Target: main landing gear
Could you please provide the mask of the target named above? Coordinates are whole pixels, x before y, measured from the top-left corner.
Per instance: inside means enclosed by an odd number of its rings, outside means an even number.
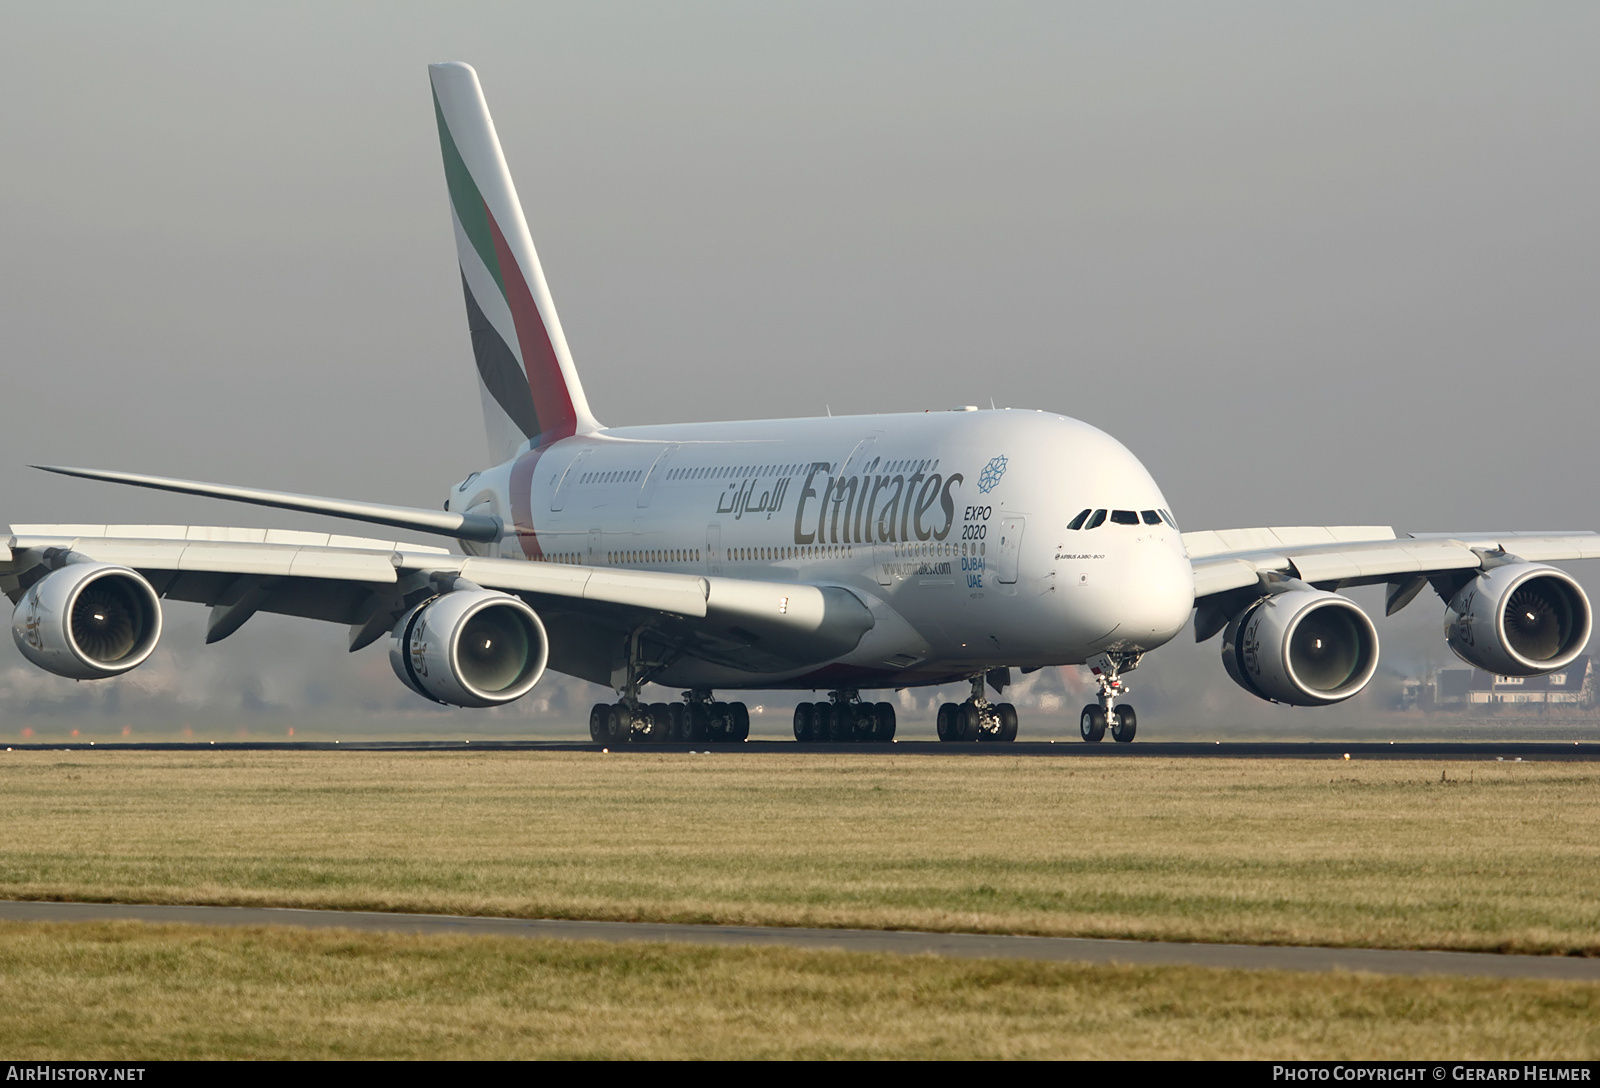
[[[721,743],[736,743],[748,739],[750,723],[748,708],[741,702],[714,702],[708,689],[683,692],[684,702],[646,704],[636,701],[594,705],[590,717],[590,736],[595,742],[618,745],[630,742],[659,743],[678,741]]]
[[[616,689],[621,699],[615,704],[595,704],[590,713],[590,736],[597,743],[619,745],[633,741],[659,743],[678,741],[722,743],[743,742],[749,735],[749,713],[745,704],[713,702],[711,689],[693,689],[682,693],[684,702],[644,704],[639,697],[639,689],[654,675],[659,674],[661,663],[646,663],[641,643],[642,628],[630,635],[626,664]]]
[[[886,702],[870,704],[861,701],[858,692],[853,689],[829,692],[830,702],[822,703],[803,702],[796,706],[794,714],[794,733],[796,740],[802,743],[849,742],[887,742],[893,739],[896,727],[894,706]]]
[[[992,742],[1010,742],[1016,739],[1018,727],[1018,717],[1015,707],[1009,703],[991,704],[984,695],[985,673],[971,678],[972,696],[961,704],[947,703],[940,706],[937,716],[936,728],[939,739],[945,742],[975,741]]]
[[[1121,671],[1130,671],[1137,666],[1142,654],[1118,653],[1106,653],[1088,662],[1099,688],[1098,703],[1085,705],[1080,715],[1080,732],[1084,742],[1095,743],[1101,742],[1109,726],[1115,742],[1128,743],[1134,739],[1137,728],[1137,716],[1133,708],[1126,704],[1113,705],[1117,697],[1127,694],[1128,690],[1118,676]]]

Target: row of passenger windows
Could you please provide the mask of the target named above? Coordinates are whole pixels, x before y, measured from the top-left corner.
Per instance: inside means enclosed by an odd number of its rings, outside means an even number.
[[[811,463],[810,462],[772,465],[681,468],[668,471],[667,480],[740,478],[767,475],[790,476],[800,473]],[[900,459],[869,467],[867,471],[888,474],[904,472],[930,472],[938,468],[938,459]],[[579,484],[636,482],[643,478],[644,469],[600,471],[584,473],[579,480]],[[828,470],[831,474],[837,471],[838,465],[829,465]]]
[[[729,548],[729,561],[773,561],[828,558],[847,558],[853,556],[853,547],[849,545],[813,545],[803,546],[750,548],[744,547]],[[701,562],[700,549],[650,549],[606,552],[606,562],[610,564]],[[986,553],[986,543],[929,542],[925,543],[896,543],[894,553],[897,557],[958,556],[980,556]],[[542,554],[539,561],[579,565],[585,563],[581,553],[559,552]]]
[[[1159,525],[1164,522],[1176,530],[1176,524],[1171,515],[1165,510],[1152,510],[1138,511],[1128,510],[1084,509],[1067,526],[1068,530],[1095,529],[1104,524],[1109,519],[1111,523],[1121,525],[1138,525],[1142,522],[1148,525]]]

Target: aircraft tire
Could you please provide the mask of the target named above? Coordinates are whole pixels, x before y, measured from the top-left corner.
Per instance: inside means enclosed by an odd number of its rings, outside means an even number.
[[[1125,703],[1115,707],[1114,711],[1116,719],[1111,728],[1114,741],[1120,743],[1129,743],[1133,741],[1137,730],[1137,717],[1133,708]]]
[[[982,721],[978,707],[972,703],[964,703],[959,706],[959,740],[967,742],[975,742],[980,738]]]
[[[938,710],[936,720],[936,732],[941,742],[952,742],[958,739],[957,705],[950,703],[943,703]]]
[[[873,739],[878,742],[889,742],[893,740],[896,730],[896,717],[893,705],[887,702],[880,702],[874,706],[874,717],[875,727]]]
[[[1099,743],[1103,738],[1107,723],[1105,711],[1097,704],[1088,704],[1083,709],[1080,716],[1080,734],[1083,740],[1088,743]]]
[[[796,741],[800,743],[807,743],[811,740],[812,732],[812,712],[813,704],[809,702],[801,702],[795,706],[793,721],[793,730]]]
[[[613,745],[625,744],[630,740],[632,731],[632,719],[631,712],[625,704],[619,703],[608,706],[607,729],[606,741]]]
[[[609,721],[610,705],[596,703],[591,710],[589,725],[591,740],[596,743],[606,743],[609,739]]]
[[[721,743],[727,740],[729,731],[729,715],[728,704],[721,702],[716,702],[711,705],[708,726],[708,739],[713,743]]]
[[[748,707],[742,702],[729,703],[731,728],[729,732],[728,741],[737,743],[745,741],[748,737],[750,729],[750,723]]]
[[[1002,703],[996,707],[1000,720],[1000,728],[996,739],[1002,742],[1014,742],[1017,736],[1019,721],[1015,705],[1008,703]]]
[[[654,703],[649,705],[648,710],[650,721],[650,730],[648,738],[652,743],[662,743],[671,739],[671,712],[667,703]]]
[[[704,704],[688,704],[685,710],[685,739],[693,742],[704,741],[710,738],[710,725],[708,709]]]

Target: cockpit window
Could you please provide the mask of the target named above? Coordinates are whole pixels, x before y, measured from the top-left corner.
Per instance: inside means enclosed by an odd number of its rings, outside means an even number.
[[[1089,517],[1092,511],[1089,509],[1085,509],[1076,516],[1068,525],[1068,530],[1078,530],[1082,528],[1085,522]]]
[[[1093,529],[1097,528],[1105,522],[1107,514],[1105,509],[1096,510],[1085,527],[1087,529]]]
[[[1158,511],[1154,510],[1146,510],[1141,512],[1141,516],[1145,524],[1150,525],[1158,525],[1163,522]]]
[[[1159,512],[1170,526],[1176,530],[1179,528],[1171,513],[1162,508]]]
[[[1135,511],[1127,510],[1114,510],[1111,514],[1111,519],[1113,523],[1123,525],[1135,525],[1139,524],[1139,516]]]

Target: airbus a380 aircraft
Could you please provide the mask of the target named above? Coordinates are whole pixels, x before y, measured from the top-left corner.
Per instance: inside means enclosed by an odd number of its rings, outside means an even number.
[[[1220,634],[1227,673],[1256,697],[1296,705],[1328,705],[1361,692],[1378,666],[1375,626],[1338,588],[1387,582],[1390,614],[1431,586],[1445,602],[1447,643],[1470,664],[1504,675],[1536,675],[1565,667],[1590,637],[1591,607],[1575,580],[1542,561],[1600,557],[1600,537],[1586,532],[1398,536],[1384,527],[1307,527],[1180,533],[1167,500],[1142,464],[1116,440],[1085,423],[1043,411],[976,411],[606,428],[589,411],[475,73],[463,63],[429,69],[471,338],[495,467],[465,477],[437,512],[107,471],[51,468],[65,474],[324,514],[454,538],[461,551],[301,532],[174,526],[17,525],[0,560],[0,585],[16,604],[12,634],[29,661],[60,676],[88,679],[121,675],[149,657],[162,631],[161,598],[209,604],[208,643],[228,637],[259,610],[350,625],[351,651],[387,636],[398,678],[422,697],[465,708],[507,704],[531,691],[547,667],[615,688],[620,700],[591,712],[594,740],[743,740],[750,725],[744,705],[714,700],[717,689],[819,689],[829,698],[797,707],[793,730],[800,741],[892,738],[892,705],[862,701],[860,691],[969,681],[972,696],[938,711],[942,741],[1013,740],[1016,710],[985,695],[1006,688],[1012,668],[1089,664],[1100,692],[1080,717],[1083,740],[1132,741],[1137,725],[1120,677],[1193,620],[1200,641]],[[647,683],[682,689],[683,702],[644,703]]]

